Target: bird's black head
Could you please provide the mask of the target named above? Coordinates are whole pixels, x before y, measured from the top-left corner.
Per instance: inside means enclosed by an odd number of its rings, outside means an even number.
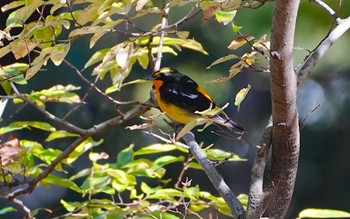
[[[160,80],[164,82],[168,82],[179,81],[182,77],[183,79],[184,75],[180,73],[176,70],[169,67],[164,67],[159,70],[153,73],[152,75],[152,79],[155,80]]]

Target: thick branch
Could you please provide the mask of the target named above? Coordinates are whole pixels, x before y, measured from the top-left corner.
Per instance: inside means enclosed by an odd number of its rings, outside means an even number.
[[[199,163],[215,188],[217,190],[221,197],[223,197],[225,201],[229,207],[234,218],[244,218],[245,212],[241,204],[225,182],[222,176],[218,172],[213,164],[208,160],[203,152],[195,140],[193,133],[186,133],[183,138],[188,146],[190,151]]]
[[[296,76],[294,72],[293,61],[293,46],[295,26],[299,2],[298,0],[277,0],[276,4],[272,26],[271,44],[271,58],[270,62],[271,70],[271,89],[273,125],[272,130],[272,145],[271,174],[270,178],[274,187],[274,191],[270,199],[267,209],[268,216],[274,218],[284,218],[288,208],[293,193],[298,164],[299,152],[299,132],[298,115],[296,102],[297,94],[297,83]]]

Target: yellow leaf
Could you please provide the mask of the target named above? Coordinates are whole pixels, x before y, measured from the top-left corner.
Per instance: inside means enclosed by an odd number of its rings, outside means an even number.
[[[241,104],[247,95],[251,87],[250,83],[249,85],[248,83],[247,88],[243,88],[236,94],[235,101],[234,105],[238,107],[238,110],[236,111],[239,111],[240,107]]]
[[[242,56],[241,60],[245,62],[248,65],[244,67],[248,67],[253,64],[254,64],[257,53],[258,52],[254,51],[250,53],[246,53]]]
[[[209,69],[213,66],[221,63],[226,61],[238,58],[237,56],[233,54],[229,54],[229,55],[222,57],[213,62],[210,66],[207,67],[207,69]]]
[[[19,39],[12,41],[9,45],[9,47],[11,51],[14,55],[16,59],[22,58],[24,57],[30,52],[37,46],[37,44],[33,42],[26,40]]]
[[[246,44],[247,42],[252,40],[253,39],[255,38],[251,36],[247,36],[241,37],[241,36],[237,38],[230,43],[230,45],[226,48],[230,49],[235,50]]]
[[[68,53],[70,48],[71,43],[62,43],[54,46],[50,54],[51,59],[53,63],[57,66],[59,66],[62,62]]]

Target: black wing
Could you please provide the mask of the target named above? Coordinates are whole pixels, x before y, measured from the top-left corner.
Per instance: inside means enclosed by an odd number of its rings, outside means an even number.
[[[186,75],[185,77],[181,77],[181,79],[170,82],[165,83],[160,87],[161,98],[166,102],[171,103],[181,108],[187,109],[191,112],[199,111],[203,111],[208,109],[212,103],[212,107],[217,106],[206,96],[198,91],[198,84],[188,77]]]

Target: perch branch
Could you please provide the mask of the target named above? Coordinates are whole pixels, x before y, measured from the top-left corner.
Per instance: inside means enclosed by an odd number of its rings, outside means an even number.
[[[189,132],[183,136],[183,138],[188,146],[190,151],[202,167],[214,187],[225,201],[229,207],[234,218],[240,218],[238,219],[244,218],[245,212],[242,205],[225,182],[222,176],[218,172],[215,167],[206,157],[206,156],[199,146],[195,140],[193,133]]]

